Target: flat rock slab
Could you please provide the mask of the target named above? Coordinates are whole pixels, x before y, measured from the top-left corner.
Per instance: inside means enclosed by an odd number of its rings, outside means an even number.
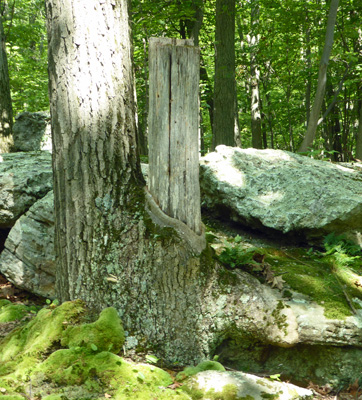
[[[202,206],[217,215],[229,218],[251,228],[286,234],[292,234],[297,238],[310,240],[319,239],[329,233],[333,232],[355,238],[362,235],[362,173],[357,169],[348,168],[332,163],[315,160],[286,151],[274,150],[243,149],[224,146],[218,146],[215,151],[202,158],[200,172],[200,181],[202,196]]]
[[[270,398],[277,400],[313,399],[313,391],[290,384],[260,377],[240,372],[231,372],[203,371],[190,378],[185,384],[192,389],[201,391],[205,400],[214,399],[217,394],[217,399],[232,399],[264,400]]]
[[[51,154],[46,151],[42,152],[30,152],[8,153],[0,155],[0,228],[8,228],[13,226],[18,218],[23,214],[39,199],[45,196],[52,188],[52,175]]]
[[[53,191],[50,191],[47,195],[33,205],[26,214],[20,217],[11,230],[5,244],[5,248],[0,256],[0,270],[7,278],[12,283],[19,287],[41,296],[49,298],[55,298],[55,263],[54,240],[54,232]]]

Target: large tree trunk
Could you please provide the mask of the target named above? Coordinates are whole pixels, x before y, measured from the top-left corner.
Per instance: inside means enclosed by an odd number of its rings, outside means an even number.
[[[12,108],[12,104],[10,92],[10,86],[7,57],[5,46],[5,39],[1,14],[0,17],[0,139],[10,136],[12,133],[13,117]]]
[[[216,7],[215,42],[215,68],[213,130],[213,148],[220,144],[223,144],[231,146],[235,146],[235,128],[236,94],[235,71],[235,0],[216,0]]]
[[[256,279],[239,271],[228,271],[214,263],[210,248],[205,247],[204,238],[187,231],[183,223],[164,214],[144,187],[136,146],[136,131],[130,36],[126,0],[112,1],[46,0],[48,25],[50,94],[53,137],[53,169],[54,173],[56,272],[58,297],[62,301],[79,298],[84,299],[89,306],[99,310],[107,306],[113,306],[118,310],[129,337],[141,347],[171,362],[189,363],[199,361],[210,356],[223,339],[237,339],[246,328],[253,337],[262,339],[267,335],[271,343],[288,334],[285,327],[275,327],[273,310],[280,310],[277,300],[263,300],[263,289]],[[258,295],[260,301],[245,306],[245,300]]]
[[[78,298],[84,299],[88,305],[97,309],[112,305],[118,309],[127,331],[162,352],[167,359],[189,362],[200,360],[208,353],[208,338],[200,340],[201,318],[207,274],[201,271],[203,257],[199,255],[203,245],[197,246],[196,241],[181,239],[185,234],[173,219],[164,215],[145,190],[137,156],[130,37],[126,1],[95,1],[47,0],[50,93],[53,137],[53,156],[57,266],[57,291],[61,301]]]
[[[301,152],[305,152],[312,146],[316,133],[320,112],[322,105],[326,88],[327,74],[327,68],[332,47],[334,39],[334,28],[336,19],[339,0],[331,0],[331,2],[327,24],[325,42],[320,64],[318,78],[317,88],[312,109],[310,115],[306,133],[302,143],[297,151]]]

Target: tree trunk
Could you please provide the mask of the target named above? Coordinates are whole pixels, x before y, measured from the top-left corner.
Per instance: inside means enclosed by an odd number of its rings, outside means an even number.
[[[216,7],[215,44],[215,72],[214,95],[213,148],[220,144],[234,146],[235,142],[234,138],[235,132],[235,114],[236,94],[235,71],[235,0],[216,0]]]
[[[253,1],[251,11],[251,31],[249,36],[248,34],[248,39],[250,50],[250,71],[251,93],[251,123],[252,143],[252,147],[260,149],[263,148],[262,137],[261,122],[260,99],[259,86],[260,74],[257,62],[257,55],[256,57],[259,39],[258,33],[259,15],[259,6],[258,1]]]
[[[362,103],[361,99],[358,103],[359,119],[359,123],[357,135],[356,144],[356,159],[361,160],[362,160]]]
[[[339,0],[331,0],[330,9],[327,24],[325,43],[321,59],[319,70],[317,88],[315,97],[308,124],[306,133],[302,143],[298,150],[300,152],[306,152],[312,145],[315,137],[318,124],[319,116],[324,96],[327,78],[327,68],[334,38],[334,28],[336,19]]]
[[[0,14],[0,140],[6,137],[9,137],[12,133],[13,117],[11,96],[10,93],[10,85],[7,58],[5,44],[5,37],[3,27],[2,18]]]
[[[48,26],[50,95],[53,138],[53,159],[55,206],[55,244],[57,256],[57,290],[60,301],[81,298],[98,310],[111,305],[117,308],[130,335],[134,335],[142,345],[151,344],[157,353],[169,360],[185,362],[199,361],[210,352],[210,335],[201,335],[202,329],[208,330],[208,321],[202,322],[201,317],[205,312],[208,273],[203,262],[204,257],[198,255],[202,249],[192,237],[186,238],[181,224],[164,214],[145,190],[136,148],[135,113],[130,37],[127,5],[126,1],[97,1],[46,0]],[[209,257],[208,268],[213,265]]]
[[[151,38],[149,46],[150,84],[149,133],[150,137],[149,166],[149,188],[151,193],[160,207],[166,214],[183,222],[198,235],[202,234],[201,212],[200,207],[198,135],[199,119],[199,49],[193,45],[193,40],[182,40],[163,38]]]

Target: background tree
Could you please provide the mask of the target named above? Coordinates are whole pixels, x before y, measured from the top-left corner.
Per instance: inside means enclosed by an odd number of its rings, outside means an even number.
[[[235,146],[235,129],[238,125],[235,114],[236,108],[235,57],[235,0],[216,0],[216,7],[215,42],[215,67],[214,90],[213,136],[213,148],[220,144],[223,144],[231,146]]]
[[[250,49],[250,70],[251,114],[251,125],[252,147],[261,149],[263,147],[261,125],[261,109],[259,88],[260,74],[257,58],[257,52],[259,44],[259,35],[258,31],[259,19],[259,4],[258,0],[253,0],[251,7],[251,27],[250,34],[247,36]]]
[[[319,71],[317,89],[308,124],[306,133],[302,143],[299,148],[300,153],[308,150],[308,148],[312,146],[318,124],[319,116],[324,96],[327,79],[327,68],[334,39],[334,30],[339,2],[339,0],[331,0],[330,9],[327,23],[325,43],[321,59]]]
[[[0,139],[10,136],[12,133],[13,117],[11,96],[10,93],[10,87],[7,58],[5,42],[5,37],[2,20],[2,14],[0,11]]]

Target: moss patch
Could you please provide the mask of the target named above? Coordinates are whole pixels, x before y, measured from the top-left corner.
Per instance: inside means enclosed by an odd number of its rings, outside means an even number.
[[[193,367],[193,366],[186,367],[183,371],[177,374],[176,379],[177,381],[181,381],[186,379],[200,372],[209,370],[220,371],[225,371],[225,369],[222,364],[218,363],[220,362],[214,361],[206,360]]]
[[[83,324],[79,326],[69,327],[62,335],[61,345],[65,347],[84,347],[96,351],[110,351],[117,354],[121,349],[125,340],[123,328],[119,317],[116,310],[112,307],[102,310],[98,320],[90,324]]]
[[[0,386],[5,392],[0,397],[6,399],[24,399],[21,393],[29,393],[30,387],[33,396],[49,400],[57,400],[104,399],[107,392],[114,399],[124,400],[131,399],[148,400],[152,398],[163,400],[179,399],[186,400],[191,398],[179,389],[173,390],[167,388],[173,381],[170,375],[163,370],[149,364],[137,364],[126,361],[114,353],[120,350],[124,340],[124,332],[115,308],[108,308],[102,311],[98,319],[92,323],[82,323],[87,317],[87,311],[82,301],[66,302],[59,307],[42,309],[34,319],[22,327],[14,330],[0,342]]]
[[[5,299],[1,300],[0,301],[0,323],[5,323],[13,321],[20,320],[34,309],[34,307],[28,307],[24,305],[20,304],[13,304],[9,301]]]
[[[336,266],[334,257],[328,256],[323,256],[319,253],[309,253],[303,249],[293,249],[286,252],[274,249],[267,249],[265,259],[270,264],[273,271],[277,274],[282,274],[283,278],[286,283],[285,287],[306,295],[316,302],[324,307],[324,313],[327,318],[334,319],[343,319],[353,314],[351,307],[347,299],[347,295],[350,300],[355,298],[362,299],[362,287],[356,285],[362,278],[362,271],[355,272],[352,266]],[[355,308],[359,307],[359,303],[353,302]]]

